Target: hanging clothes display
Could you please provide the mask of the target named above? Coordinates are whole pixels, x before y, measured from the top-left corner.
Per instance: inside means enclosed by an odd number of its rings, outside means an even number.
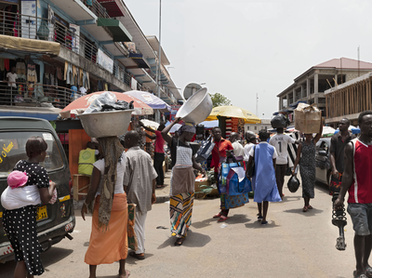
[[[25,97],[32,97],[35,89],[35,85],[37,82],[37,78],[36,65],[32,62],[28,62],[27,69],[27,75],[28,91],[28,95]]]

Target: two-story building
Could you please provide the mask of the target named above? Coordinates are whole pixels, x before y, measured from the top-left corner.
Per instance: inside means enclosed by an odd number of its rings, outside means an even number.
[[[313,104],[321,110],[324,117],[326,116],[326,96],[324,92],[329,89],[332,88],[368,73],[372,72],[372,63],[346,58],[337,58],[315,65],[294,79],[294,83],[276,96],[279,98],[279,111],[291,112],[295,108],[300,101],[308,104]],[[291,114],[288,119],[292,119]]]
[[[154,37],[146,37],[122,0],[0,0],[0,115],[30,115],[52,120],[56,118],[59,111],[73,100],[74,96],[92,92],[106,90],[123,92],[135,89],[144,90],[157,94],[156,78],[158,66],[160,65],[160,97],[171,106],[182,98],[166,68],[169,62],[163,50],[160,64],[158,60],[158,40]]]

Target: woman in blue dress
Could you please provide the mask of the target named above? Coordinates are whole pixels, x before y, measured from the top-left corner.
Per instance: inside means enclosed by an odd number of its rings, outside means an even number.
[[[247,176],[252,179],[252,183],[254,191],[254,201],[258,203],[258,220],[262,220],[260,224],[268,224],[266,218],[269,202],[280,202],[281,198],[277,187],[275,175],[275,162],[277,155],[276,148],[266,142],[269,137],[269,133],[265,128],[259,132],[260,143],[250,150],[249,155],[249,165],[251,165],[254,159],[254,172],[250,174],[250,168],[247,168]],[[262,212],[260,211],[262,206]]]

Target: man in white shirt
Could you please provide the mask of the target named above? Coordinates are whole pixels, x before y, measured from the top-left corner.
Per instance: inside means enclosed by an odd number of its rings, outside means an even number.
[[[8,72],[6,76],[8,81],[8,86],[13,88],[17,88],[16,84],[16,80],[18,76],[16,72],[16,68],[14,67],[13,66],[11,72]]]
[[[233,152],[236,160],[239,162],[243,161],[244,155],[244,148],[240,142],[238,141],[239,137],[239,134],[235,132],[232,132],[229,139],[231,141],[233,148]]]
[[[278,189],[282,200],[284,195],[283,190],[284,179],[287,168],[288,160],[288,153],[287,148],[289,143],[293,144],[294,143],[298,144],[299,142],[291,137],[283,133],[283,128],[277,128],[277,134],[271,138],[269,143],[274,146],[279,156],[276,159],[276,180]]]

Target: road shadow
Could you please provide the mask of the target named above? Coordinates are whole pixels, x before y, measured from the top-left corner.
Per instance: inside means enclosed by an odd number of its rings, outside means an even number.
[[[47,267],[47,266],[55,264],[66,257],[68,257],[73,251],[72,249],[68,249],[55,247],[54,246],[45,252],[40,254],[40,256],[43,266],[45,270],[45,273],[49,274],[50,272]],[[1,277],[13,277],[16,262],[13,260],[0,265],[0,269]],[[58,275],[54,274],[54,278]]]
[[[275,223],[275,221],[267,219],[268,224],[261,225],[261,221],[254,221],[253,223],[249,223],[245,224],[245,227],[251,229],[256,229],[275,228],[280,226]]]
[[[133,253],[134,251],[130,249],[128,251],[128,255],[126,259],[126,264],[129,265],[136,265],[139,260],[131,256],[130,253]],[[154,254],[150,253],[145,253],[145,260],[149,258],[154,256]]]
[[[313,215],[319,214],[323,212],[324,211],[316,208],[310,209],[306,212],[303,212],[303,208],[297,208],[295,209],[285,210],[282,212],[290,213],[294,213],[302,215],[306,217],[315,216]]]
[[[282,202],[281,203],[291,202],[295,201],[299,201],[301,198],[302,200],[301,196],[295,196],[285,195],[283,198]]]
[[[214,219],[212,218],[210,219],[204,219],[203,221],[199,221],[192,223],[192,226],[197,229],[201,229],[211,225],[214,221],[213,221]]]
[[[211,241],[211,237],[210,236],[195,232],[189,230],[188,234],[182,245],[182,246],[175,246],[174,244],[176,240],[176,237],[170,237],[161,244],[157,249],[162,249],[168,247],[174,247],[179,248],[183,246],[187,247],[203,247]]]
[[[228,214],[228,219],[225,221],[219,223],[226,223],[231,225],[238,224],[243,224],[248,222],[252,220],[246,215],[244,214],[230,214],[229,216]],[[216,223],[218,220],[218,219],[214,219]]]

